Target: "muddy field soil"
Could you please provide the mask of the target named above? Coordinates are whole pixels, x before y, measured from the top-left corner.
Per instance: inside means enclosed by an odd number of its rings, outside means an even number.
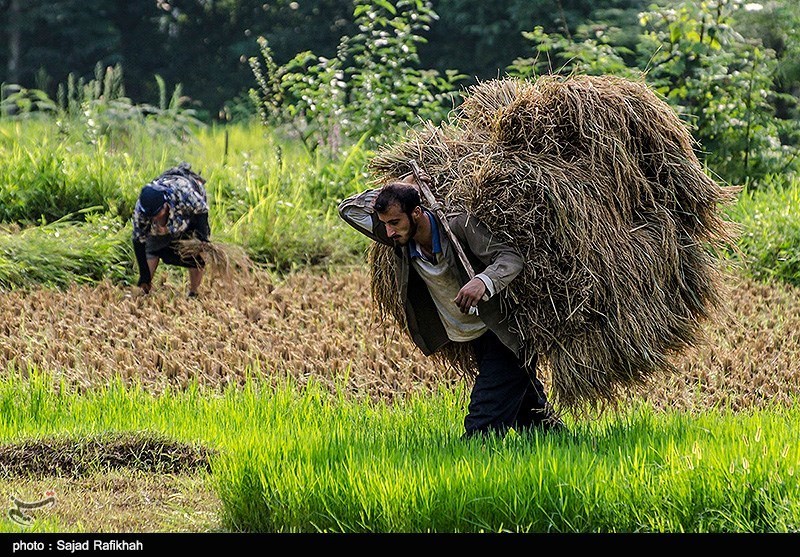
[[[198,299],[188,299],[181,278],[164,274],[151,295],[142,296],[138,289],[110,284],[74,286],[67,290],[38,289],[0,292],[0,368],[7,373],[41,370],[80,390],[104,385],[116,378],[140,384],[156,393],[169,386],[182,389],[194,382],[213,389],[242,383],[251,376],[277,380],[291,375],[302,385],[313,378],[335,389],[343,387],[354,396],[389,399],[422,389],[463,380],[454,371],[425,358],[389,318],[380,319],[371,300],[368,270],[358,267],[327,274],[305,271],[280,278],[258,271],[230,282],[209,276]],[[735,274],[730,277],[724,307],[704,325],[706,341],[674,358],[679,372],[653,379],[642,395],[658,409],[701,410],[722,405],[738,410],[793,403],[800,392],[800,289],[784,285],[759,283]],[[546,387],[550,379],[545,365],[540,371]]]

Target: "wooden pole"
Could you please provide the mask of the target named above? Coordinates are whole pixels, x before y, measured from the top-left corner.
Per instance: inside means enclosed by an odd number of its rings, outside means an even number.
[[[422,179],[422,171],[415,159],[410,159],[409,163],[420,191],[429,207],[432,210],[436,213],[446,233],[470,279],[474,278],[475,274],[473,267],[467,258],[460,243],[451,230],[442,206],[438,203],[425,180]]]

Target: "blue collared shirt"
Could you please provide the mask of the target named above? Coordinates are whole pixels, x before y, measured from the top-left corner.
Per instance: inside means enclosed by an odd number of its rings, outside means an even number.
[[[437,255],[442,253],[442,247],[441,245],[439,228],[436,220],[431,212],[426,209],[423,209],[428,217],[430,224],[431,222],[432,242],[432,252],[434,257],[433,262],[436,262]],[[419,250],[416,243],[412,240],[409,244],[409,255],[411,259],[418,257],[427,260],[429,259]]]

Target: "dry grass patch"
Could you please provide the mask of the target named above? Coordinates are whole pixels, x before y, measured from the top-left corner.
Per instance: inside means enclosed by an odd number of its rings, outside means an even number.
[[[72,388],[83,389],[106,384],[116,377],[127,383],[138,382],[153,393],[168,388],[184,388],[196,381],[201,387],[220,388],[243,383],[252,375],[267,380],[292,375],[303,384],[312,376],[332,387],[341,384],[352,394],[390,398],[405,391],[447,379],[446,371],[425,361],[411,344],[398,340],[396,333],[376,321],[364,270],[324,275],[301,271],[278,281],[266,273],[254,272],[236,283],[208,281],[198,299],[186,299],[182,282],[163,280],[148,297],[140,295],[138,291],[106,283],[94,286],[74,286],[65,291],[43,289],[0,292],[0,369],[16,368],[24,373],[30,366],[49,372]]]
[[[50,521],[58,523],[60,531],[110,532],[200,532],[217,530],[221,505],[210,483],[210,459],[215,452],[199,445],[177,442],[166,437],[145,432],[107,432],[83,437],[53,436],[0,445],[0,486],[11,501],[5,514],[11,523],[27,529],[37,521]]]
[[[800,288],[788,285],[763,283],[750,278],[734,275],[729,278],[724,304],[703,327],[703,340],[675,359],[677,372],[660,377],[649,385],[643,396],[656,407],[667,411],[672,409],[704,411],[715,407],[742,411],[753,408],[764,409],[771,405],[788,406],[797,403],[800,398]]]
[[[0,477],[40,476],[55,476],[80,477],[96,473],[119,469],[158,474],[183,474],[198,471],[210,471],[210,460],[216,452],[202,446],[178,442],[162,436],[144,432],[106,432],[86,437],[53,436],[0,445]]]
[[[245,382],[249,373],[267,381],[293,375],[302,387],[311,377],[333,390],[343,387],[350,396],[388,399],[462,380],[454,368],[423,356],[389,317],[381,319],[371,300],[369,268],[359,267],[326,275],[305,271],[277,280],[265,274],[254,273],[248,282],[229,284],[209,282],[198,300],[186,299],[182,284],[161,283],[153,294],[142,298],[133,290],[107,284],[74,287],[66,291],[43,289],[0,293],[0,369],[36,367],[66,381],[71,388],[85,389],[106,385],[115,377],[138,383],[154,394],[167,387],[180,389],[194,381],[212,390]],[[673,359],[675,371],[650,377],[642,394],[659,409],[701,410],[723,405],[741,409],[791,403],[800,393],[800,289],[785,285],[761,283],[737,274],[728,275],[723,305],[703,324],[699,343]],[[541,371],[546,387],[550,385],[550,371],[545,365]]]
[[[117,470],[111,472],[75,478],[61,476],[29,477],[0,480],[0,488],[8,501],[10,497],[29,502],[40,500],[53,493],[54,501],[51,505],[26,512],[32,526],[41,522],[53,522],[58,525],[60,532],[137,533],[197,533],[222,531],[219,521],[222,506],[206,474],[176,475]],[[20,530],[25,531],[28,527],[20,525]]]

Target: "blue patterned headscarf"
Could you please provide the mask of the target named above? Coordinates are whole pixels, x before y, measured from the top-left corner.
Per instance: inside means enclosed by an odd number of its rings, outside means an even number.
[[[162,189],[158,189],[151,185],[147,185],[142,188],[139,198],[139,201],[145,216],[152,217],[156,215],[161,209],[166,201],[166,191]]]

